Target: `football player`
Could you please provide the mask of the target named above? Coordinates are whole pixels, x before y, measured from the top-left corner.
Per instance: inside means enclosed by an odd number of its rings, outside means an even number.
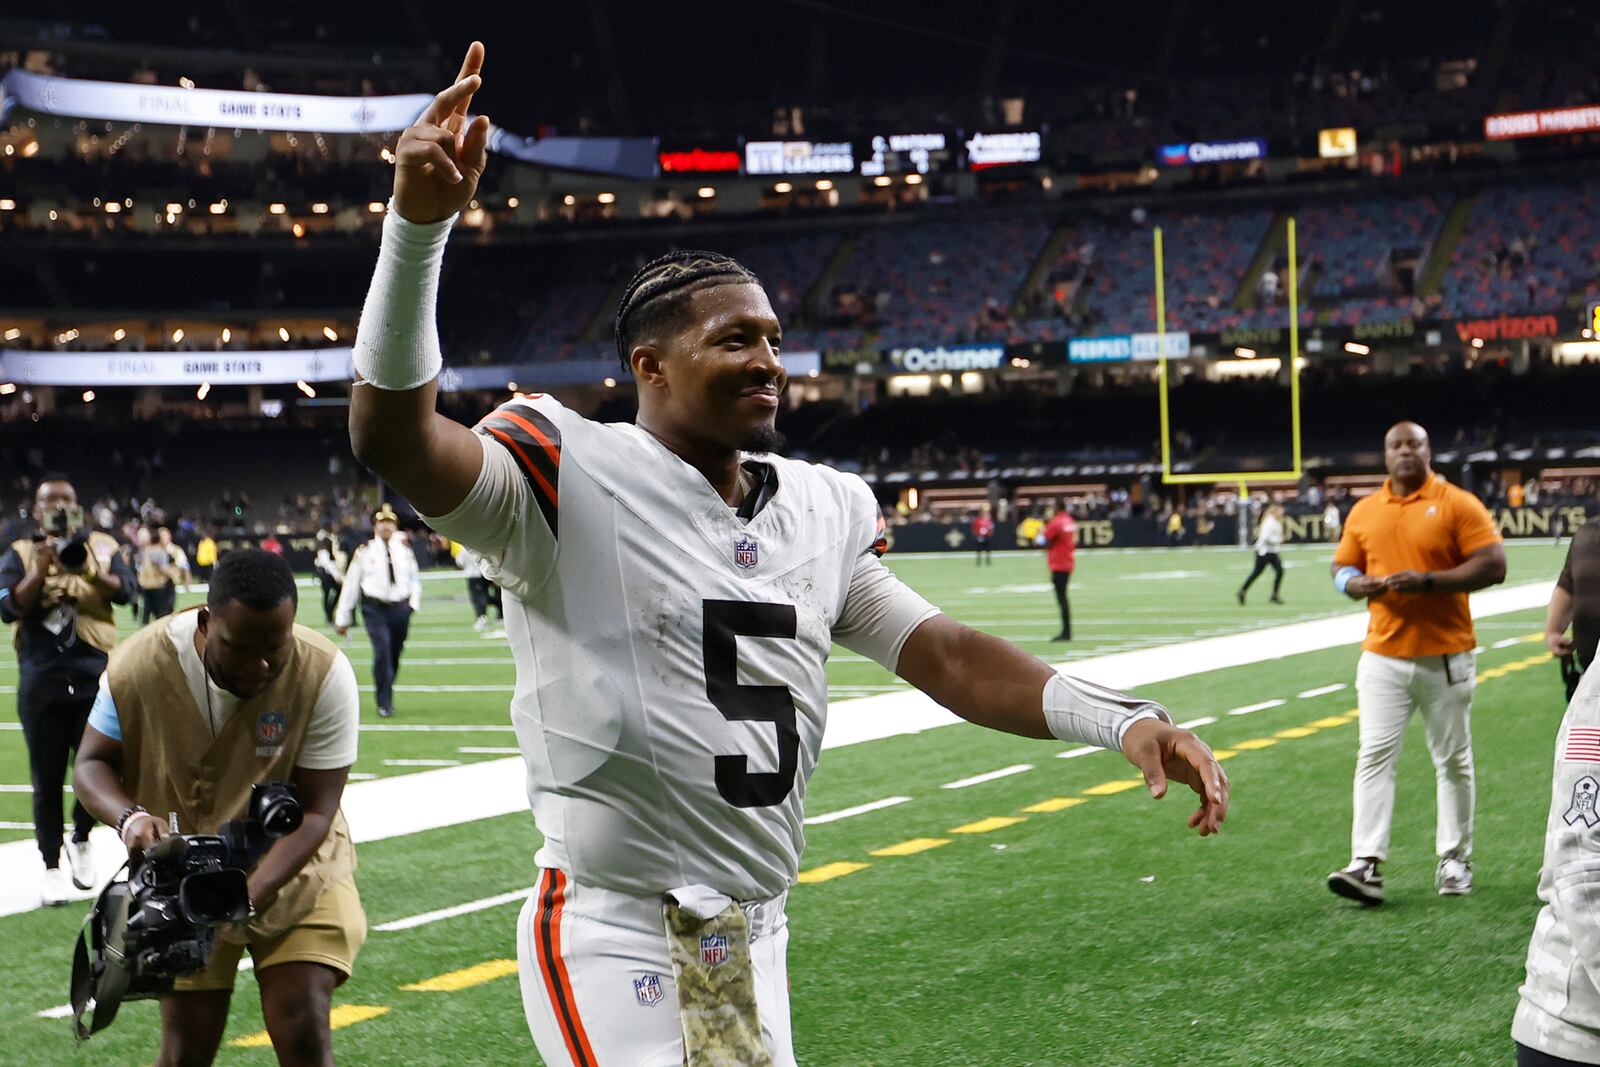
[[[1227,812],[1229,782],[1207,747],[1156,704],[1067,678],[1006,642],[955,623],[898,581],[880,560],[882,524],[873,494],[857,477],[780,457],[775,418],[785,388],[780,325],[755,275],[725,255],[681,251],[647,264],[624,291],[614,326],[619,355],[639,386],[637,424],[596,424],[542,393],[513,398],[471,429],[434,413],[441,359],[434,317],[440,263],[452,221],[472,196],[486,163],[487,118],[467,116],[482,77],[483,46],[473,43],[455,85],[444,91],[399,142],[395,190],[357,341],[350,425],[355,454],[407,496],[433,527],[483,555],[485,575],[502,584],[518,679],[510,712],[528,768],[529,797],[542,836],[537,887],[518,923],[524,1009],[541,1055],[551,1064],[794,1064],[785,969],[785,895],[798,876],[805,787],[819,755],[827,711],[826,659],[835,640],[881,663],[970,722],[1025,736],[1090,742],[1125,752],[1159,798],[1174,777],[1202,797],[1188,824],[1204,835],[1218,831]]]

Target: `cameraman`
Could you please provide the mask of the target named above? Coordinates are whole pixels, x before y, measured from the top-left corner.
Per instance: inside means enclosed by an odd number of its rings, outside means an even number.
[[[253,784],[275,779],[294,782],[304,817],[300,828],[275,842],[247,879],[254,918],[223,930],[205,970],[177,980],[173,993],[163,996],[161,1065],[211,1063],[222,1037],[240,955],[247,945],[253,958],[267,1030],[282,1065],[332,1065],[329,1013],[332,991],[347,978],[366,935],[366,918],[354,883],[355,853],[339,804],[357,749],[358,687],[347,657],[317,631],[294,624],[297,596],[293,575],[283,557],[258,549],[241,549],[224,556],[212,575],[206,606],[179,613],[132,636],[110,659],[77,761],[73,785],[88,808],[116,827],[132,854],[149,848],[169,833],[165,813],[175,812],[182,833],[216,833],[223,822],[245,813]]]
[[[0,621],[14,625],[19,671],[17,706],[29,753],[35,837],[46,867],[41,896],[45,905],[64,905],[70,892],[60,867],[64,819],[62,789],[70,752],[78,747],[94,698],[97,680],[117,637],[113,605],[129,603],[136,582],[110,534],[86,531],[74,488],[65,476],[52,474],[39,482],[33,516],[41,532],[13,543],[0,560]],[[73,884],[84,890],[94,887],[95,873],[88,838],[95,821],[80,799],[73,807],[74,831],[67,849]]]

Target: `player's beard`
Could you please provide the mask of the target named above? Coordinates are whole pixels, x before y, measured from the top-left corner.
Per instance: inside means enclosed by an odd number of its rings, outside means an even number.
[[[739,448],[746,452],[782,453],[786,447],[787,443],[785,436],[776,428],[775,424],[768,423],[759,425],[749,429],[739,443]]]

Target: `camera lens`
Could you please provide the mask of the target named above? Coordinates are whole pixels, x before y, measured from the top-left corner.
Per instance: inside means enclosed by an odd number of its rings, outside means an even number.
[[[63,567],[74,571],[82,568],[87,559],[88,550],[86,538],[74,538],[61,547],[58,553],[58,558]]]

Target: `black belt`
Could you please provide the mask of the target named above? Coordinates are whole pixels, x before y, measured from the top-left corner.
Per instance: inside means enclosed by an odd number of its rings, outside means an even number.
[[[363,594],[361,598],[362,604],[376,606],[395,606],[409,603],[409,598],[393,601],[386,601],[373,597],[367,596]]]

